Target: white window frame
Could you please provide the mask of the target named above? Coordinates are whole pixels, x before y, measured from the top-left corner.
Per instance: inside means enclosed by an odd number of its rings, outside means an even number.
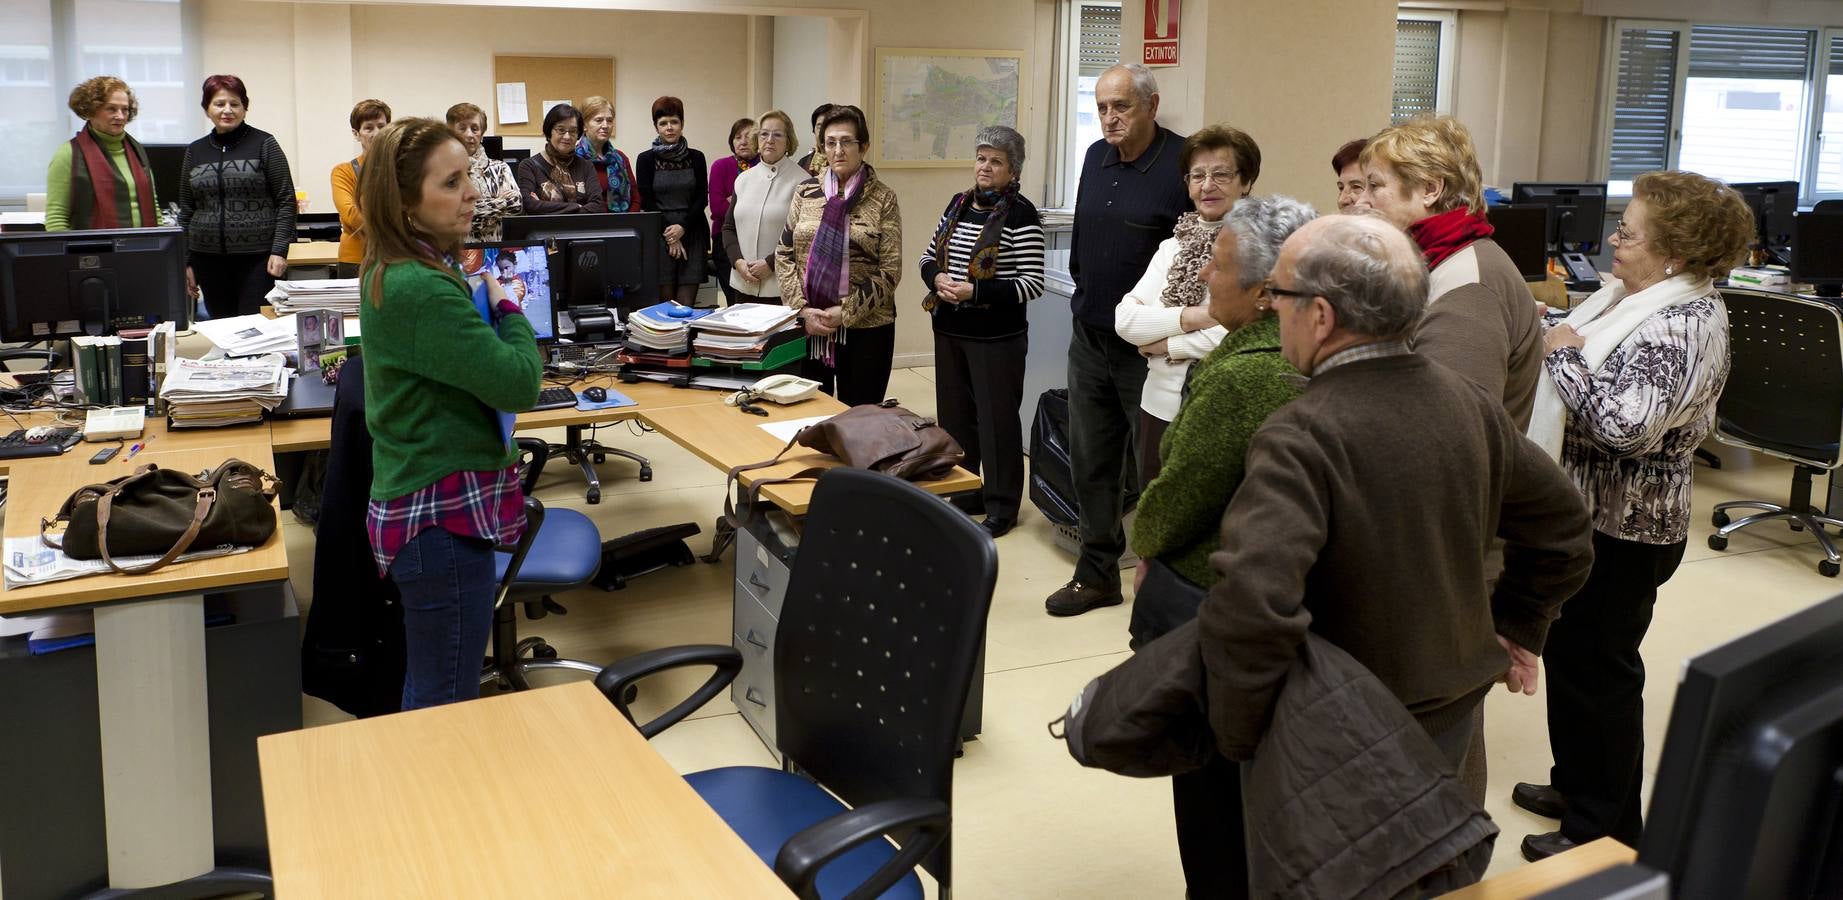
[[[1079,93],[1081,21],[1079,8],[1083,6],[1123,6],[1118,0],[1062,0],[1057,6],[1056,52],[1054,56],[1054,78],[1058,88],[1051,92],[1050,165],[1046,174],[1044,208],[1072,209],[1075,203],[1081,164],[1086,148],[1077,138],[1077,120],[1080,103]]]
[[[1435,115],[1452,115],[1458,39],[1458,12],[1451,10],[1416,8],[1398,8],[1396,21],[1429,21],[1438,22],[1440,26],[1439,51],[1437,66],[1435,92]]]

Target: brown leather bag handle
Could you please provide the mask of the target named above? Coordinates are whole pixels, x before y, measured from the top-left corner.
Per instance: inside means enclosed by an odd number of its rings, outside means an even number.
[[[204,487],[198,491],[194,514],[186,530],[172,547],[156,561],[140,567],[123,567],[114,562],[108,547],[108,528],[114,491],[104,495],[98,500],[97,509],[98,541],[102,559],[115,573],[133,575],[150,573],[167,565],[187,550],[195,539],[215,502],[217,492],[215,487]]]

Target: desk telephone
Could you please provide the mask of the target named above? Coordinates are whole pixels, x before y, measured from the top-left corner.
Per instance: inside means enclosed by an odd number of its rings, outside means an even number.
[[[776,374],[760,380],[750,386],[746,392],[754,398],[765,399],[778,404],[785,405],[796,403],[812,397],[818,390],[820,386],[818,382],[790,374]]]

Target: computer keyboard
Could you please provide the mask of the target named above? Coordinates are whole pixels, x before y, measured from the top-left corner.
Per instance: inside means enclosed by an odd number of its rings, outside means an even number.
[[[74,428],[51,428],[41,442],[27,442],[27,430],[18,428],[0,439],[0,459],[15,459],[54,456],[59,455],[81,440],[81,430]]]
[[[577,395],[570,389],[566,387],[546,387],[541,390],[538,400],[528,411],[537,411],[573,407],[577,405]]]

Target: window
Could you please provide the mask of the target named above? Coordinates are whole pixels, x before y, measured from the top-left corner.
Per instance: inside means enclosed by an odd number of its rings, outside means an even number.
[[[1052,138],[1060,145],[1055,157],[1061,161],[1060,171],[1052,171],[1045,197],[1049,205],[1061,207],[1072,206],[1082,164],[1088,147],[1101,138],[1101,129],[1096,110],[1094,92],[1099,77],[1105,70],[1121,61],[1122,25],[1121,8],[1118,2],[1072,0],[1061,6],[1063,43],[1061,77],[1065,87],[1058,99],[1058,128],[1052,130]]]
[[[1819,121],[1819,137],[1816,142],[1814,194],[1843,194],[1843,33],[1832,33],[1827,42],[1827,61],[1823,108]]]
[[[1398,13],[1393,72],[1393,95],[1391,121],[1397,124],[1418,116],[1450,113],[1456,19],[1452,12],[1415,11]]]

